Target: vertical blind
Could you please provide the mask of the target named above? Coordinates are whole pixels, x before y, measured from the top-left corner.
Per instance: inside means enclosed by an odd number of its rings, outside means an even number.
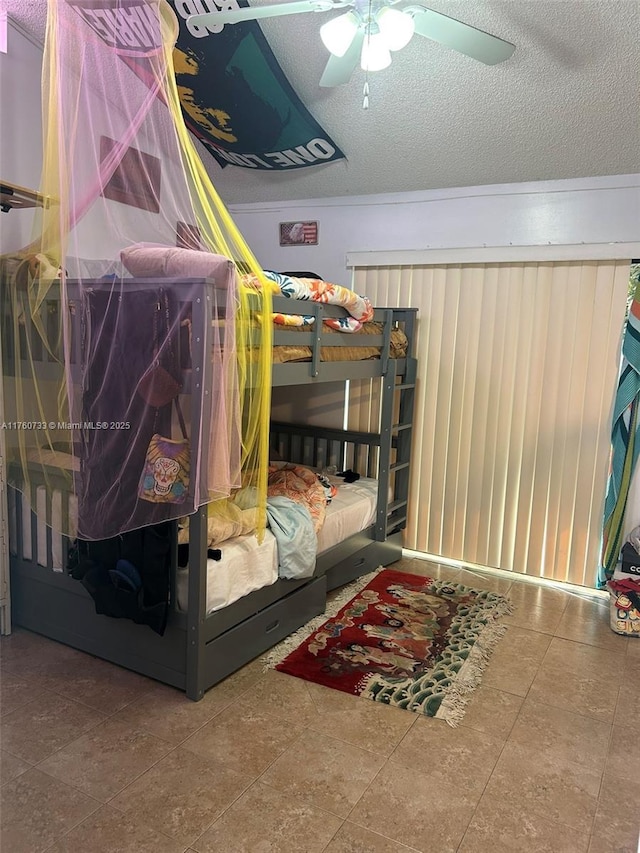
[[[409,511],[405,546],[432,555],[591,586],[597,570],[610,444],[610,415],[618,374],[620,344],[629,275],[628,261],[591,261],[356,268],[353,289],[370,297],[375,305],[418,307],[417,346],[418,370]],[[379,414],[371,383],[353,382],[350,389],[349,428],[375,430]]]

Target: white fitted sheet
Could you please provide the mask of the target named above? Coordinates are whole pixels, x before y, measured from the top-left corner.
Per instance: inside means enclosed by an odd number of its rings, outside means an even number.
[[[278,564],[276,540],[268,529],[261,544],[253,534],[238,537],[220,544],[220,550],[223,557],[219,560],[207,559],[207,580],[206,609],[208,613],[225,607],[247,594],[272,584],[278,579]],[[176,591],[179,610],[186,611],[188,606],[188,567],[178,570],[176,577]]]
[[[356,482],[349,484],[343,483],[338,488],[338,493],[327,507],[327,512],[324,524],[318,535],[318,553],[322,553],[355,533],[360,531],[372,524],[375,519],[378,480],[367,478],[362,478]]]
[[[268,529],[261,545],[254,535],[243,536],[220,544],[222,559],[218,561],[209,559],[207,563],[207,613],[223,608],[254,591],[273,584],[278,578],[278,565],[276,541]],[[328,506],[325,522],[318,536],[318,553],[327,550],[350,536],[368,527],[375,518],[377,494],[377,480],[362,478],[357,483],[340,485],[337,494]],[[178,570],[177,583],[177,599],[180,610],[187,610],[188,580],[188,568]]]

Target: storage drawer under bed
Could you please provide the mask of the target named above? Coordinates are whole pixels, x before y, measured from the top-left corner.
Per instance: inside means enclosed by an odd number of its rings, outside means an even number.
[[[320,555],[318,562],[318,570],[323,570],[327,583],[327,592],[335,589],[377,569],[381,566],[386,566],[400,559],[402,555],[402,537],[400,533],[392,535],[382,542],[371,541],[364,532],[351,538],[325,553],[328,564],[325,569],[322,562],[324,555]],[[344,546],[344,553],[340,552],[341,545]]]
[[[269,649],[316,616],[324,612],[326,604],[326,578],[322,576],[312,580],[286,597],[269,606],[205,644],[205,662],[204,669],[205,681],[210,684],[215,684],[240,667]]]

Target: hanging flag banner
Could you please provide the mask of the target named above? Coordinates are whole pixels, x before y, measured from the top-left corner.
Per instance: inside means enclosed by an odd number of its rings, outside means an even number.
[[[311,115],[295,93],[277,62],[258,24],[254,21],[231,25],[206,27],[188,22],[190,15],[248,7],[245,0],[166,0],[178,19],[179,31],[174,56],[176,80],[186,125],[207,148],[222,167],[230,164],[252,169],[285,171],[343,159],[344,155]],[[144,62],[160,49],[161,43],[158,16],[164,0],[65,0],[98,37],[115,50],[137,75],[151,87],[154,79]]]
[[[207,27],[188,23],[189,16],[222,9],[226,11],[249,6],[245,0],[186,0],[168,0],[178,15],[180,29],[174,56],[177,85],[187,126],[205,145],[222,167],[229,164],[260,170],[288,170],[316,165],[344,158],[343,154],[306,109],[292,88],[277,62],[259,26],[255,21],[231,25]]]
[[[159,53],[162,49],[162,41],[159,24],[158,0],[82,0],[67,0],[68,5],[72,7],[89,27],[108,45],[120,55],[137,58],[150,56]]]

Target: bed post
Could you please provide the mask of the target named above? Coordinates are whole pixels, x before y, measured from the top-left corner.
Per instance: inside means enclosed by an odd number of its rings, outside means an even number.
[[[0,429],[0,635],[11,634],[10,586],[9,555],[9,531],[7,491],[6,456],[4,430]],[[3,328],[5,324],[4,306],[0,304],[0,393],[0,423],[4,421],[4,405],[3,372],[2,368],[4,347],[3,340]]]
[[[205,689],[205,637],[208,533],[208,504],[204,504],[189,518],[189,551],[186,665],[186,691],[188,698],[197,701],[203,697]],[[195,368],[191,390],[191,434],[208,436],[210,428],[210,390],[215,391],[212,387],[211,339],[212,295],[215,282],[207,279],[198,286],[192,298],[192,357]],[[207,441],[202,441],[199,464],[208,470],[209,460],[209,446]]]
[[[378,478],[378,489],[375,528],[375,539],[380,542],[385,541],[387,534],[387,519],[391,465],[391,457],[393,442],[392,430],[393,424],[394,392],[396,384],[396,365],[394,361],[389,359],[386,373],[382,378],[382,400],[380,422],[380,452]]]
[[[186,691],[188,698],[197,701],[203,697],[205,688],[204,675],[204,641],[205,633],[203,629],[206,617],[207,544],[207,505],[202,505],[189,519],[189,552],[188,599],[186,654]]]

